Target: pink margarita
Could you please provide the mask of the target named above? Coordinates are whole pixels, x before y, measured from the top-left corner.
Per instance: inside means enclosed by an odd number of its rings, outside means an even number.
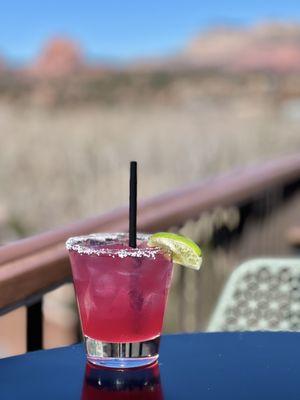
[[[96,234],[83,237],[70,238],[67,243],[71,261],[73,277],[83,334],[86,341],[88,358],[95,363],[111,366],[115,366],[117,359],[122,359],[121,364],[125,366],[135,366],[147,363],[146,357],[151,362],[157,358],[158,352],[159,337],[161,333],[166,302],[171,280],[172,268],[172,261],[170,255],[159,248],[152,248],[147,246],[148,235],[137,235],[137,248],[128,247],[128,234]],[[106,363],[111,357],[112,365]]]

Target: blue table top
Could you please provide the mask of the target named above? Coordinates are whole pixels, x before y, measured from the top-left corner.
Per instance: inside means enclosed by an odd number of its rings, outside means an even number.
[[[300,333],[204,333],[198,334],[166,335],[162,338],[159,365],[151,368],[134,370],[129,372],[87,368],[82,344],[58,349],[35,352],[24,355],[0,360],[0,398],[4,400],[25,399],[35,400],[72,399],[94,400],[101,399],[149,399],[153,400],[198,399],[250,400],[267,399],[291,400],[300,398]]]

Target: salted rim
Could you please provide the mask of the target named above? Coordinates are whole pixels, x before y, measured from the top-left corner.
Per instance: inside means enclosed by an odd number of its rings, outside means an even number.
[[[150,257],[154,258],[159,253],[168,253],[168,252],[159,247],[143,248],[131,248],[121,249],[103,248],[97,249],[86,243],[89,240],[95,240],[103,243],[103,245],[112,241],[123,241],[128,239],[128,233],[121,233],[94,233],[86,235],[81,236],[71,237],[66,241],[66,248],[68,251],[72,251],[76,252],[80,254],[91,255],[98,255],[96,256],[106,255],[114,257],[117,256],[121,258],[130,257]],[[148,234],[137,233],[137,240],[144,242],[149,240],[150,235]]]

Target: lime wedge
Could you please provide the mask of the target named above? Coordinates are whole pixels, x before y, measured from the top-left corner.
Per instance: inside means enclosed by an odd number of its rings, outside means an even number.
[[[173,259],[174,262],[187,267],[197,270],[199,270],[202,262],[201,251],[197,244],[188,238],[183,236],[172,233],[164,232],[159,232],[151,235],[148,241],[148,245],[152,247],[160,247],[169,251],[172,253]]]

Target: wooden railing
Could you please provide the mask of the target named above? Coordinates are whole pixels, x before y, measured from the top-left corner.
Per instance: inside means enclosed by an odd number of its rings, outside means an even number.
[[[138,212],[138,231],[179,230],[188,222],[198,220],[204,212],[208,212],[220,207],[226,208],[233,207],[239,212],[239,220],[237,226],[225,232],[226,238],[234,238],[237,232],[241,232],[249,215],[255,211],[254,205],[266,198],[268,205],[275,192],[280,193],[282,201],[300,188],[300,153],[263,164],[235,170],[230,173],[206,180],[187,187],[172,191],[140,202]],[[128,223],[128,212],[127,207],[122,207],[113,211],[100,216],[91,218],[54,230],[12,243],[0,247],[0,313],[4,314],[22,305],[27,305],[27,346],[29,351],[41,347],[42,343],[42,331],[41,302],[44,294],[70,279],[70,268],[67,253],[64,246],[65,240],[70,236],[99,231],[126,231]],[[212,247],[218,245],[218,241],[224,241],[224,227],[220,226],[215,228],[211,240]],[[183,272],[180,280],[184,280]]]

